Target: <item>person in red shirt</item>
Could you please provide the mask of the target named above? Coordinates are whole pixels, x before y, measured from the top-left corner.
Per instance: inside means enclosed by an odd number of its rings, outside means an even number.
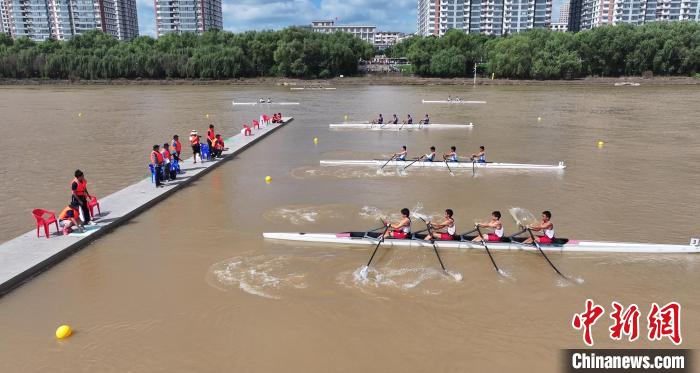
[[[74,174],[74,178],[71,184],[72,201],[79,205],[82,211],[85,224],[94,225],[95,223],[90,220],[90,215],[88,205],[88,200],[92,198],[87,189],[87,182],[82,171],[78,169]]]
[[[182,151],[182,145],[179,140],[179,136],[174,134],[173,139],[171,145],[171,152],[174,152],[177,156],[177,160],[180,161],[181,149]]]
[[[202,161],[201,156],[200,141],[201,136],[199,136],[196,130],[192,130],[190,134],[190,144],[192,148],[193,153],[193,157],[194,163],[198,163],[196,162],[197,154],[199,154],[200,156],[200,161]]]
[[[223,139],[220,134],[217,134],[215,139],[214,146],[214,153],[215,157],[221,157],[225,147],[225,144]]]
[[[207,143],[209,147],[210,153],[213,154],[214,150],[213,144],[215,140],[216,136],[215,135],[215,129],[213,124],[210,124],[207,133]]]

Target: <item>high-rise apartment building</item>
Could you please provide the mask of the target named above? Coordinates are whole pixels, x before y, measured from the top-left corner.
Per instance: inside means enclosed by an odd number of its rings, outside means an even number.
[[[186,32],[201,33],[210,30],[223,28],[222,4],[222,0],[155,0],[156,22],[156,32],[158,37],[171,32]]]
[[[5,0],[0,0],[0,33],[5,33],[9,34],[10,33],[9,24],[9,17],[7,14],[7,4]]]
[[[480,33],[492,35],[501,35],[519,32],[534,28],[548,28],[551,22],[552,0],[418,0],[418,34],[426,36],[431,35],[440,36],[450,29],[457,29],[470,33]]]
[[[350,33],[359,38],[371,44],[375,44],[375,38],[376,26],[364,25],[336,25],[334,20],[325,20],[321,21],[313,21],[311,27],[314,32],[330,33],[333,32],[345,32]]]
[[[569,17],[570,11],[570,3],[568,2],[564,2],[566,3],[561,4],[559,10],[559,17],[556,21],[556,22],[561,23],[568,24]]]
[[[626,24],[641,25],[649,22],[660,21],[678,21],[689,20],[700,21],[700,1],[696,0],[572,0],[569,21],[569,28],[572,32],[607,25]]]
[[[88,31],[98,29],[121,40],[127,40],[138,36],[138,25],[135,0],[0,0],[5,6],[5,13],[3,17],[4,26],[14,38],[25,37],[38,41],[50,39],[64,40]]]

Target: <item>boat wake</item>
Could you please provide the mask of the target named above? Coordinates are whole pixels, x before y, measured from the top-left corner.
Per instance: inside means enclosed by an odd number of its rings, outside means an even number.
[[[289,263],[292,258],[287,256],[256,255],[258,256],[241,256],[233,258],[214,264],[209,270],[207,276],[207,282],[212,286],[223,291],[237,288],[249,294],[271,299],[282,299],[282,292],[292,289],[303,289],[308,287],[305,281],[305,273],[288,272]]]
[[[336,204],[328,204],[324,205],[293,205],[276,208],[263,214],[263,216],[266,220],[274,222],[288,222],[295,225],[300,225],[310,223],[314,223],[318,221],[325,221],[338,218],[343,217],[343,212],[358,208],[352,205]]]

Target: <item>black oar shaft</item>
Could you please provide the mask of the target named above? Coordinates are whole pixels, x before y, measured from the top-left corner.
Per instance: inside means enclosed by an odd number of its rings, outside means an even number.
[[[447,271],[439,254],[437,248],[435,241],[435,237],[433,236],[434,232],[432,228],[432,224],[429,223],[424,220],[426,219],[421,218],[426,225],[429,234],[432,238],[432,243],[434,251],[438,259],[441,266],[442,270],[446,272]]]
[[[393,156],[379,169],[381,170],[392,160],[394,159],[395,155],[391,155]]]
[[[388,230],[389,228],[389,226],[387,226],[383,233],[380,237],[378,242],[367,264],[367,267],[369,267],[378,250],[379,247],[384,240],[384,236]]]
[[[480,237],[482,241],[481,241],[495,269],[499,274],[501,273],[487,245],[486,244],[486,239],[482,234],[478,225],[475,226],[476,230]]]
[[[565,279],[569,280],[566,276],[562,274],[546,255],[537,241],[531,229],[527,228],[527,229],[535,247],[537,248],[546,260],[555,271],[558,274]]]

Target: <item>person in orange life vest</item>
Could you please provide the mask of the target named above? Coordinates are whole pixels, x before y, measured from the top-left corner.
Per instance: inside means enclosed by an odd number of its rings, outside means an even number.
[[[80,218],[80,214],[78,210],[79,206],[75,201],[71,201],[69,205],[62,210],[58,217],[59,220],[62,227],[62,231],[63,235],[68,235],[75,228],[84,231],[84,227],[82,222]]]
[[[223,139],[220,134],[217,134],[216,137],[214,144],[214,150],[215,154],[217,157],[221,157],[222,153],[225,149],[225,144]]]
[[[161,187],[164,160],[162,154],[161,154],[159,145],[153,145],[152,151],[150,155],[150,161],[153,166],[155,175],[155,187]]]
[[[176,176],[176,172],[171,168],[174,155],[173,154],[168,143],[164,143],[161,153],[163,157],[164,161],[163,168],[164,175],[164,179],[169,180],[175,180]]]
[[[190,134],[190,139],[189,139],[191,147],[192,147],[194,164],[198,162],[196,162],[197,154],[199,154],[200,156],[200,161],[202,161],[201,156],[200,141],[201,136],[199,136],[196,130],[192,130]]]
[[[214,149],[213,147],[213,143],[215,139],[215,130],[213,125],[211,123],[207,132],[207,144],[209,145],[210,153],[214,154],[213,153]]]
[[[171,153],[173,153],[177,156],[176,160],[180,161],[180,158],[182,146],[179,140],[179,136],[178,135],[174,135],[172,140],[171,147]]]
[[[74,174],[74,178],[71,184],[71,188],[72,196],[71,201],[73,201],[80,206],[84,218],[85,224],[94,225],[95,223],[90,220],[90,215],[88,207],[88,201],[91,197],[87,189],[87,182],[82,171],[78,169]]]

